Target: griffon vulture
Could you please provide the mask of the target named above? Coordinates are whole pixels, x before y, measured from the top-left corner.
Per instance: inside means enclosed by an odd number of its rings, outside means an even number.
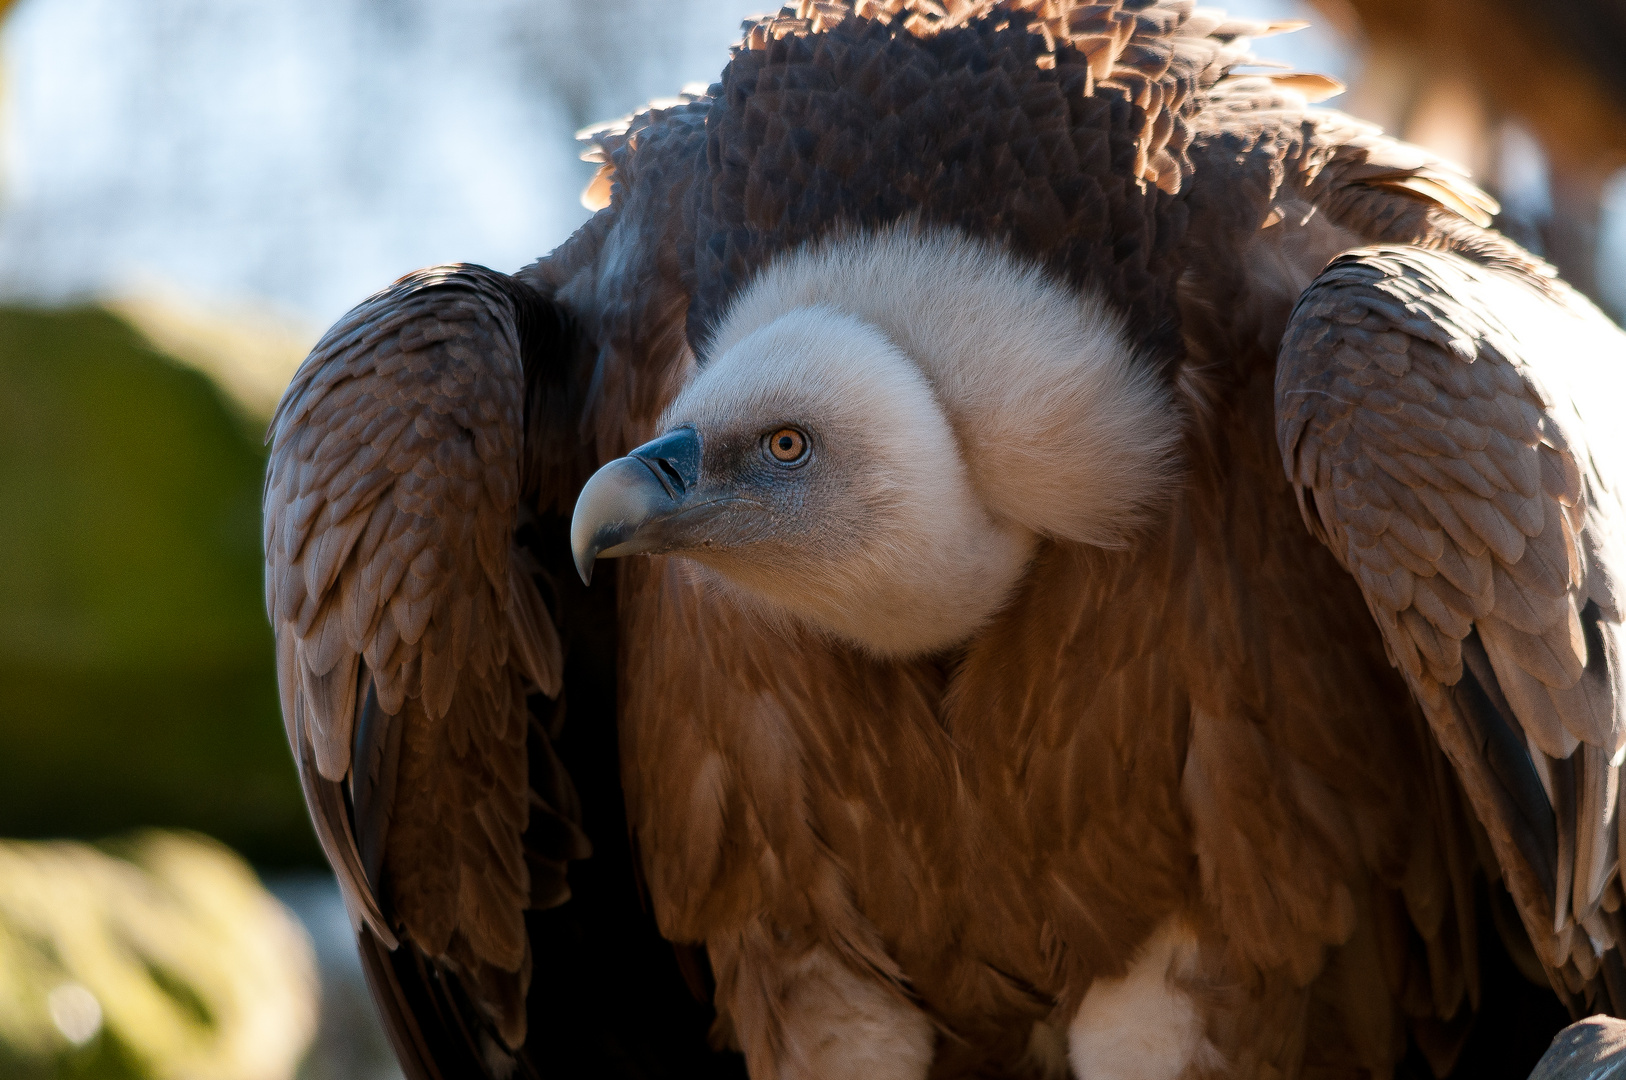
[[[373,991],[412,1077],[718,1076],[1135,1078],[1445,1075],[1469,1038],[1509,1031],[1520,969],[1545,981],[1572,1012],[1626,1011],[1618,798],[1623,747],[1621,333],[1539,262],[1486,227],[1495,204],[1449,165],[1313,102],[1336,87],[1308,74],[1243,74],[1249,36],[1284,30],[1171,0],[863,0],[804,4],[752,22],[716,85],[589,134],[602,209],[561,248],[512,276],[462,264],[412,273],[357,307],[324,337],[289,387],[272,424],[265,541],[284,713],[313,819],[353,913]]]

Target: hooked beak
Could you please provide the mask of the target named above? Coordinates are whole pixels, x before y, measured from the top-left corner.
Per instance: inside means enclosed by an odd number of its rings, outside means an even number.
[[[669,549],[671,538],[661,526],[690,506],[689,500],[700,478],[701,444],[697,430],[684,426],[666,434],[603,466],[589,479],[578,497],[571,525],[571,545],[576,568],[584,583],[590,583],[595,559]]]

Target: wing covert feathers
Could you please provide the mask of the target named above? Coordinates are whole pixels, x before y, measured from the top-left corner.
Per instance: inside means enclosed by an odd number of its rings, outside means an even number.
[[[1625,521],[1615,488],[1626,464],[1616,438],[1625,338],[1584,300],[1549,279],[1419,248],[1372,248],[1339,257],[1303,294],[1282,342],[1276,382],[1278,441],[1305,520],[1358,581],[1395,664],[1403,671],[1469,793],[1542,961],[1573,1006],[1626,1008],[1626,971],[1621,965],[1619,772],[1624,746],[1621,615],[1614,584],[1626,563],[1619,539]]]
[[[515,279],[469,265],[415,272],[360,305],[326,335],[294,378],[272,421],[265,512],[267,606],[277,635],[279,680],[285,718],[314,820],[352,910],[388,948],[404,933],[428,955],[451,963],[510,1047],[523,1042],[529,959],[523,912],[531,903],[532,883],[522,839],[538,800],[527,778],[528,693],[559,694],[560,641],[533,579],[534,567],[513,542],[519,506],[525,387],[521,333],[541,301]],[[574,831],[568,798],[553,811]],[[577,830],[566,847],[586,848]]]

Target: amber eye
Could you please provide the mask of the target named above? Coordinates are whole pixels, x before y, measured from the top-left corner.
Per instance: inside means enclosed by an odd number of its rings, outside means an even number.
[[[787,427],[774,432],[766,437],[766,447],[769,453],[776,462],[787,465],[796,464],[805,458],[808,447],[806,435],[796,429]]]

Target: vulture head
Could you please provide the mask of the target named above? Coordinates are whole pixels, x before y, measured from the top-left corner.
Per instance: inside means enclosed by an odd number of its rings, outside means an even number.
[[[842,639],[878,655],[898,657],[938,651],[961,643],[1005,603],[1043,539],[1121,547],[1156,513],[1172,486],[1181,423],[1172,395],[1154,365],[1132,347],[1121,319],[1102,302],[989,244],[908,223],[884,232],[847,236],[782,256],[764,268],[731,304],[701,352],[696,372],[664,414],[659,437],[602,467],[582,490],[570,534],[578,568],[586,580],[596,558],[645,553],[685,556],[749,609]]]

